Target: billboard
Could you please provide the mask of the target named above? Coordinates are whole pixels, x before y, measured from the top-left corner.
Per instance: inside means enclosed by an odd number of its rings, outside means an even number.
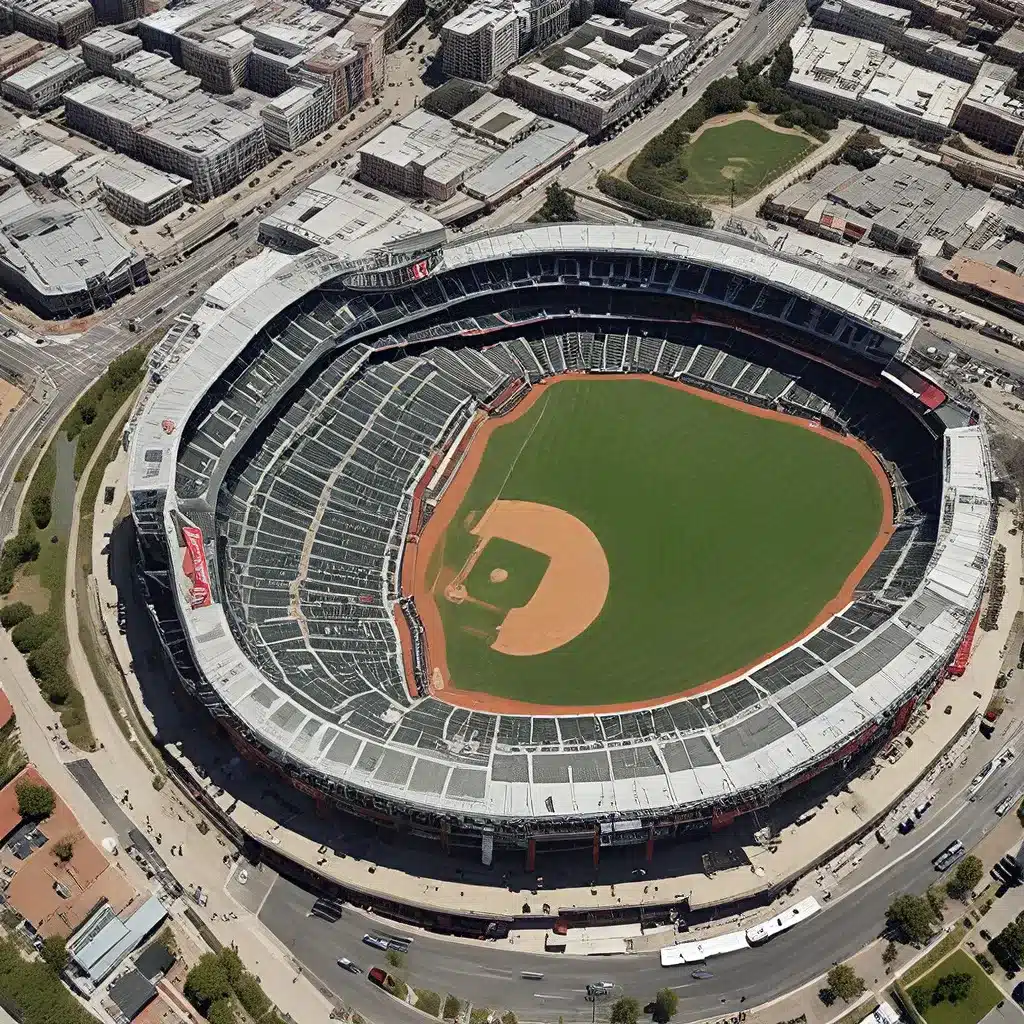
[[[182,531],[187,553],[183,567],[186,574],[192,582],[191,603],[192,608],[207,607],[211,602],[211,589],[209,572],[202,532],[199,528],[192,526],[184,526]]]

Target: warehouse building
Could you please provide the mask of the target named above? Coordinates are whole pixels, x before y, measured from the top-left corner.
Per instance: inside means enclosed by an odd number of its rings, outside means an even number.
[[[113,28],[105,27],[96,30],[83,37],[81,44],[82,57],[90,71],[95,74],[111,76],[113,65],[124,60],[142,49],[141,39]]]
[[[1016,71],[1008,66],[987,62],[983,66],[957,113],[955,128],[998,152],[1017,154],[1021,151],[1024,134],[1024,106],[1015,87]]]
[[[72,129],[102,142],[119,152],[134,156],[139,155],[139,129],[169,105],[168,101],[142,89],[103,77],[99,77],[70,90],[64,97],[64,110],[67,123]]]
[[[399,199],[332,172],[317,179],[287,204],[261,221],[259,231],[260,242],[281,251],[296,253],[338,242],[353,244],[369,237],[391,240],[423,236],[424,248],[444,242],[445,230],[438,221]]]
[[[117,63],[111,69],[112,77],[127,84],[136,86],[172,102],[198,91],[201,86],[200,80],[177,66],[169,59],[147,51],[140,51]]]
[[[75,45],[95,27],[95,16],[93,8],[87,0],[5,0],[0,6],[0,24],[7,30],[18,30],[36,39],[69,48]]]
[[[30,111],[36,112],[49,109],[60,104],[64,92],[90,77],[90,72],[82,58],[70,52],[58,49],[37,61],[7,77],[0,85],[0,91],[7,100]]]
[[[5,290],[41,316],[50,319],[86,315],[147,283],[149,278],[144,259],[113,233],[96,213],[63,200],[46,204],[39,203],[23,191],[10,191],[0,199],[0,278]]]
[[[140,158],[149,164],[189,179],[191,196],[198,201],[204,201],[227,192],[269,161],[269,155],[263,123],[260,119],[225,105],[202,93],[196,93],[164,108],[137,131]]]

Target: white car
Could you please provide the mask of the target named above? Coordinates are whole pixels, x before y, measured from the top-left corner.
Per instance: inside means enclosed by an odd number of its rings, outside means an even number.
[[[336,960],[337,966],[354,974],[358,974],[361,973],[361,969],[347,957],[341,957]]]
[[[366,944],[376,949],[385,951],[389,949],[389,945],[388,941],[379,937],[368,934],[364,934],[362,941]]]

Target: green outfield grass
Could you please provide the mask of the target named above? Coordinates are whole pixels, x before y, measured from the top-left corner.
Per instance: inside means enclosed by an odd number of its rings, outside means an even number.
[[[836,593],[878,534],[884,505],[871,468],[853,450],[797,425],[767,420],[661,384],[628,378],[620,380],[575,379],[554,384],[525,415],[493,432],[479,468],[430,565],[431,580],[444,568],[450,578],[466,561],[478,542],[469,529],[495,498],[526,500],[563,508],[586,523],[603,545],[610,567],[610,590],[601,615],[588,629],[562,648],[532,658],[501,655],[488,646],[504,614],[472,603],[452,604],[437,589],[451,677],[460,688],[539,703],[591,705],[666,696],[738,669],[795,638]],[[466,582],[470,595],[504,609],[530,595],[544,556],[492,539]],[[487,578],[495,566],[510,570],[507,583],[491,584]]]

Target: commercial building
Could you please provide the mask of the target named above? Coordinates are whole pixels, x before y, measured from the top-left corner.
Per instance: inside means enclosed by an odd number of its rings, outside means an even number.
[[[565,49],[564,63],[557,69],[533,62],[517,65],[508,72],[503,84],[503,91],[535,112],[571,125],[590,135],[598,134],[637,107],[658,89],[681,73],[692,48],[690,38],[678,33],[666,33],[651,43],[642,44],[634,50],[623,50],[596,39],[579,49]]]
[[[139,158],[152,165],[190,179],[190,195],[200,202],[222,194],[267,163],[269,156],[263,123],[260,119],[227,106],[202,93],[195,93],[164,108],[146,124],[137,129]]]
[[[6,881],[5,904],[24,920],[30,932],[42,938],[71,935],[84,923],[97,904],[108,905],[118,913],[140,906],[142,901],[121,873],[83,831],[71,810],[55,793],[53,812],[40,822],[21,820],[15,787],[23,781],[46,784],[34,767],[30,766],[0,791],[0,826],[3,830],[0,861]],[[64,863],[53,854],[54,844],[63,839],[72,840],[72,857]]]
[[[441,30],[441,39],[443,70],[446,75],[486,82],[493,81],[520,58],[520,38],[526,36],[529,23],[525,3],[482,0],[446,21]]]
[[[126,59],[142,49],[142,41],[137,37],[113,28],[105,27],[92,32],[81,39],[81,50],[83,59],[91,72],[102,75],[111,75],[113,65]]]
[[[148,936],[154,933],[167,917],[167,913],[158,897],[151,896],[128,913],[118,914],[112,906],[104,904],[94,912],[67,944],[69,957],[68,972],[73,986],[88,994],[95,990]]]
[[[47,185],[58,186],[62,184],[69,169],[83,158],[80,154],[61,144],[67,142],[68,134],[45,122],[37,121],[10,127],[0,135],[0,166],[13,171],[24,184],[41,182]]]
[[[984,52],[976,46],[967,46],[939,30],[926,28],[912,28],[905,31],[902,36],[892,47],[911,63],[968,82],[974,82],[986,58]]]
[[[895,43],[910,26],[911,10],[871,0],[824,0],[814,13],[813,24],[817,27],[851,35],[887,44]]]
[[[384,50],[393,49],[400,38],[424,12],[424,0],[365,0],[359,7],[359,16],[375,23],[383,32]],[[347,27],[351,29],[351,23]]]
[[[1014,25],[1003,33],[990,47],[989,56],[992,61],[1011,66],[1018,69],[1024,69],[1024,30]]]
[[[1020,152],[1024,135],[1024,104],[1014,86],[1017,72],[1008,66],[987,62],[983,66],[958,111],[953,127],[996,151],[1015,154]]]
[[[297,253],[339,242],[354,245],[372,237],[375,245],[406,238],[421,237],[442,244],[445,238],[445,230],[439,222],[401,200],[334,173],[328,173],[317,179],[287,204],[261,221],[258,235],[263,243],[284,252]]]
[[[325,83],[307,85],[296,85],[266,104],[260,111],[265,130],[267,143],[271,149],[279,151],[291,151],[325,130],[333,121],[333,99]]]
[[[1016,269],[992,264],[980,258],[974,253],[961,252],[948,259],[936,257],[922,259],[917,262],[917,271],[922,280],[968,299],[972,302],[991,308],[1019,320],[1024,318],[1024,279]]]
[[[140,51],[113,65],[110,74],[119,81],[135,86],[170,101],[178,100],[199,90],[201,86],[200,80],[177,66],[168,58],[146,51]]]
[[[821,29],[801,28],[793,38],[794,67],[789,86],[799,95],[813,102],[892,132],[933,140],[941,139],[949,132],[959,104],[970,88],[966,83],[909,64],[886,54],[882,44]]]
[[[204,0],[200,2],[162,9],[152,14],[139,18],[136,29],[147,50],[163,52],[169,54],[174,61],[180,64],[182,57],[182,41],[180,33],[187,28],[203,21],[237,0]]]
[[[957,182],[947,171],[933,165],[900,158],[886,158],[875,167],[863,172],[844,164],[828,164],[807,179],[787,187],[771,200],[766,211],[770,217],[791,223],[804,230],[835,241],[856,242],[869,241],[883,249],[903,255],[933,255],[944,251],[950,239],[958,239],[965,227],[978,226],[991,214],[996,214],[1003,206],[986,192]]]
[[[35,62],[53,49],[51,45],[31,38],[20,32],[13,32],[7,35],[0,36],[0,78],[5,78],[9,75]]]
[[[543,125],[513,144],[485,167],[465,180],[464,187],[466,193],[492,207],[521,192],[550,169],[566,159],[586,141],[586,135],[566,125],[550,122]]]
[[[300,68],[309,55],[334,37],[338,45],[344,47],[352,35],[343,30],[339,33],[342,19],[330,13],[312,10],[297,4],[272,4],[260,9],[254,17],[242,21],[242,27],[253,36],[254,42],[248,65],[248,86],[268,96],[278,96],[293,85],[289,76]]]
[[[313,54],[302,59],[299,67],[289,72],[286,88],[301,81],[317,81],[322,82],[333,106],[332,120],[338,120],[370,94],[366,63],[361,52],[332,40],[328,45],[319,47]],[[251,67],[255,65],[257,55],[255,51]]]
[[[95,16],[93,8],[87,0],[5,0],[0,6],[0,25],[22,32],[36,39],[55,44],[65,48],[72,47],[95,27]]]
[[[186,178],[154,169],[123,155],[110,155],[105,157],[96,170],[95,175],[104,203],[112,215],[125,224],[149,225],[183,206],[185,192],[191,183]]]
[[[0,91],[5,98],[19,106],[34,112],[48,109],[59,104],[63,93],[89,77],[91,73],[82,58],[64,50],[57,50],[9,76],[0,83]]]
[[[137,131],[168,106],[168,101],[145,90],[104,77],[98,77],[67,92],[64,97],[64,111],[68,125],[73,129],[100,141],[119,152],[134,156],[139,154],[139,142]]]
[[[400,121],[387,127],[359,149],[359,177],[364,183],[413,196],[423,196],[440,200],[450,199],[467,176],[495,156],[496,150],[454,127],[451,123],[417,108]]]
[[[347,32],[351,33],[351,46],[360,54],[364,79],[363,93],[367,96],[376,95],[383,87],[385,72],[385,60],[387,32],[378,22],[357,14],[345,26]]]
[[[622,17],[629,25],[654,27],[659,33],[676,32],[685,35],[695,42],[700,40],[714,27],[726,18],[727,14],[708,5],[689,0],[634,0],[622,12]]]

